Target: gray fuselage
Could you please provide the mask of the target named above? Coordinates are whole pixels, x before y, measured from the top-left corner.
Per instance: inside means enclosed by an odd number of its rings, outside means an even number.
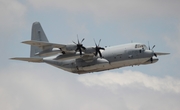
[[[116,46],[108,47],[103,51],[102,52],[103,58],[99,58],[99,56],[93,58],[92,57],[90,61],[88,60],[83,60],[82,58],[65,60],[64,61],[58,60],[53,60],[45,59],[43,60],[44,62],[49,64],[67,71],[80,74],[85,73],[95,72],[100,71],[108,70],[122,67],[129,66],[144,64],[149,64],[154,63],[159,59],[155,58],[154,57],[153,62],[149,60],[153,57],[154,52],[152,50],[148,50],[146,46],[144,44],[136,43],[131,43],[129,44],[120,45]]]

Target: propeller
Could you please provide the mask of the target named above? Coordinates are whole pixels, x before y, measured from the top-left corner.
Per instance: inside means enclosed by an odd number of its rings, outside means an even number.
[[[97,44],[95,40],[94,41],[96,47],[95,48],[95,55],[96,57],[99,53],[99,55],[102,59],[102,54],[100,50],[105,50],[105,48],[99,46],[101,41],[101,40],[100,38],[98,45]]]
[[[79,39],[77,34],[77,39],[78,43],[77,43],[73,41],[72,42],[77,45],[77,47],[75,51],[77,52],[78,50],[80,53],[81,56],[82,54],[82,48],[83,50],[87,49],[83,46],[82,42],[86,39],[83,38],[80,43]]]
[[[151,49],[152,50],[154,54],[153,54],[156,58],[157,56],[157,55],[156,52],[155,54],[153,50],[155,46],[155,45],[150,49],[150,45],[148,40],[148,47],[150,51]],[[153,62],[153,58],[151,57],[150,61],[151,59],[151,64]]]

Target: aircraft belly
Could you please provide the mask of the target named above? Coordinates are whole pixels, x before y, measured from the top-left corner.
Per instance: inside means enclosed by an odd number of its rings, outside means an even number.
[[[102,69],[106,67],[108,67],[109,64],[97,64],[99,65],[95,65],[84,67],[81,68],[85,71],[94,70]]]
[[[139,65],[147,61],[148,60],[150,59],[148,58],[143,58],[139,59],[132,59],[120,61],[112,62],[105,65],[95,65],[83,67],[78,67],[78,69],[76,68],[71,68],[71,70],[67,70],[72,72],[74,73],[83,74],[87,73],[98,72],[102,71],[107,70],[118,68],[124,67],[127,66]]]
[[[148,58],[142,58],[140,59],[136,60],[138,59],[133,59],[121,61],[111,62],[109,66],[107,66],[104,68],[99,69],[94,71],[94,72],[97,71],[101,71],[108,70],[112,69],[119,68],[127,66],[139,65],[142,64],[148,60],[150,59]]]
[[[89,63],[84,63],[80,62],[79,65],[76,61],[62,62],[52,61],[46,60],[45,62],[53,66],[57,67],[66,71],[67,71],[80,74],[95,72],[107,70],[118,68],[124,67],[127,66],[139,65],[142,64],[148,60],[150,59],[148,58],[143,58],[139,59],[132,59],[124,60],[114,61],[110,63],[107,61],[103,59],[102,60],[104,61],[98,60],[102,62],[100,63],[87,65],[85,65]]]

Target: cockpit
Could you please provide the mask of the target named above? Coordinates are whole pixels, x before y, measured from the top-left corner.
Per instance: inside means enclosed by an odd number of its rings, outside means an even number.
[[[135,48],[140,48],[146,50],[148,49],[146,45],[142,44],[137,44],[136,43]]]

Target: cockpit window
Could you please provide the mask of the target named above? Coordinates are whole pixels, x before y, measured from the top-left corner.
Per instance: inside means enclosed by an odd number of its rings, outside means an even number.
[[[146,51],[147,47],[146,44],[145,46],[144,44],[143,47]]]
[[[147,48],[147,46],[145,45],[140,44],[136,44],[135,47],[136,48],[141,48],[146,50]]]

